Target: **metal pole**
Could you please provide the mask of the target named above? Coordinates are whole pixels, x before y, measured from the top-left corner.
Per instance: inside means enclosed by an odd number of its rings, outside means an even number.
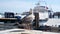
[[[35,25],[36,23],[35,28],[37,28],[39,27],[39,13],[35,13]]]

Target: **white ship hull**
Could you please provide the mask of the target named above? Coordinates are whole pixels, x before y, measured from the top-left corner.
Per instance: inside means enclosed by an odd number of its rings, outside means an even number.
[[[49,26],[55,27],[59,27],[60,23],[60,19],[56,18],[50,18],[52,19],[48,19],[48,21],[42,24]]]

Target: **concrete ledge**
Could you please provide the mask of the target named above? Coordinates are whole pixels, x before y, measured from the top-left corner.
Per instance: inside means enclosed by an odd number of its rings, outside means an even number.
[[[6,30],[0,31],[0,34],[60,34],[60,33],[48,32],[39,31],[35,30],[31,30],[21,29],[9,29],[11,30]]]

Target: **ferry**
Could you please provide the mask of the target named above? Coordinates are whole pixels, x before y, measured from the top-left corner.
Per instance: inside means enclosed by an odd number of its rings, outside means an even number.
[[[36,6],[32,9],[33,11],[33,15],[34,17],[34,13],[38,12],[39,14],[39,24],[40,28],[42,25],[42,27],[47,26],[47,29],[49,29],[53,28],[54,31],[54,27],[55,28],[57,32],[57,28],[59,32],[60,30],[60,18],[59,20],[60,16],[60,14],[59,16],[60,12],[55,12],[50,9],[46,6],[43,6],[39,5],[39,2],[37,6]],[[32,11],[28,12],[25,12],[26,15],[30,15],[28,14]],[[44,29],[44,28],[43,27],[43,29]]]

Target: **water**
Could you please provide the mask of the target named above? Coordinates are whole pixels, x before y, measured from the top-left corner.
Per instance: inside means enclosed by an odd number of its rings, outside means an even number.
[[[12,26],[16,23],[8,23],[0,22],[0,30],[12,29],[17,28],[17,26]]]
[[[8,23],[0,22],[0,30],[10,29],[17,28],[17,26],[12,26],[16,23]],[[40,21],[39,25],[41,25],[47,21]]]

